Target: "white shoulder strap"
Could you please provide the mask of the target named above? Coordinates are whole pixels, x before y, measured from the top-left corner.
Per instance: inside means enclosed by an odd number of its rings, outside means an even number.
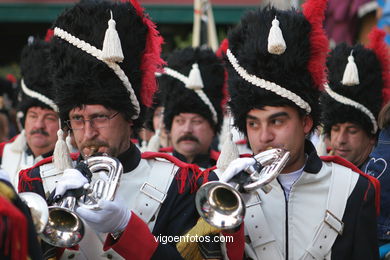
[[[324,219],[317,230],[311,244],[302,258],[304,260],[323,259],[327,259],[326,257],[330,252],[335,240],[339,234],[341,235],[343,231],[343,227],[344,223],[341,221],[344,213],[348,198],[356,183],[353,183],[354,179],[352,170],[332,162],[332,173],[327,201],[327,208],[324,215]]]
[[[63,172],[55,168],[53,163],[49,163],[47,164],[41,165],[39,168],[40,174],[42,181],[43,188],[46,195],[47,197],[53,191],[60,176],[58,175],[62,175]]]
[[[2,168],[8,173],[10,180],[13,186],[17,189],[17,186],[15,186],[15,184],[17,185],[16,179],[18,179],[17,169],[21,162],[22,155],[21,153],[17,153],[13,151],[10,148],[10,144],[6,144],[4,147],[2,160],[1,167]]]
[[[135,213],[148,224],[150,230],[153,230],[157,216],[158,211],[166,198],[168,190],[175,175],[179,167],[172,163],[164,159],[156,158],[151,163],[151,172],[148,179],[144,182],[136,199],[136,203],[133,209],[134,213]]]
[[[25,152],[26,151],[21,152],[17,152],[12,149],[12,143],[9,143],[4,146],[2,161],[1,166],[9,175],[12,184],[15,188],[16,190],[18,189],[19,175],[19,171],[26,168],[33,166],[34,162],[34,159],[32,155],[28,156]]]
[[[63,172],[55,168],[53,162],[49,163],[47,163],[40,166],[39,168],[40,176],[42,180],[42,184],[47,198],[54,189],[60,177],[62,176]],[[74,168],[78,162],[76,160],[72,160],[72,164]]]
[[[252,195],[246,206],[246,212],[245,223],[246,233],[248,234],[251,241],[251,246],[246,246],[246,254],[249,256],[254,254],[251,249],[255,250],[256,258],[253,259],[262,259],[283,260],[284,257],[276,242],[276,240],[268,224],[262,209],[261,204],[261,200],[257,192],[256,195]]]

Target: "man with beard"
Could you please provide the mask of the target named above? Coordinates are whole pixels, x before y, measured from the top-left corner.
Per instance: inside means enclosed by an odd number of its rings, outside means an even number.
[[[165,148],[161,150],[171,152],[176,157],[185,162],[195,164],[203,168],[208,168],[215,165],[220,153],[211,148],[214,137],[220,132],[223,118],[222,107],[224,80],[224,69],[221,61],[214,53],[211,49],[191,48],[174,51],[167,60],[168,65],[164,68],[164,72],[159,78],[159,85],[162,92],[164,108],[163,116],[164,124],[169,133],[170,138],[173,148]]]
[[[145,153],[141,154],[139,149],[129,140],[133,133],[142,127],[146,105],[151,105],[156,86],[155,73],[163,63],[160,57],[162,39],[147,15],[136,1],[124,2],[94,0],[96,1],[82,1],[60,15],[53,24],[54,36],[52,40],[53,78],[58,95],[56,101],[61,119],[72,132],[76,144],[80,152],[79,161],[98,155],[115,157],[122,163],[123,171],[118,184],[107,183],[117,188],[113,201],[106,197],[95,198],[98,202],[98,209],[92,209],[79,205],[75,210],[86,225],[86,233],[77,248],[61,250],[44,250],[45,258],[62,253],[62,258],[91,259],[151,259],[181,259],[180,255],[176,248],[177,236],[182,235],[195,224],[198,216],[194,206],[194,191],[204,180],[198,167],[186,164],[167,154]],[[66,191],[73,189],[80,190],[88,183],[80,162],[75,169],[71,168],[70,163],[54,156],[54,165],[59,171],[61,167],[67,168],[63,171],[51,172],[49,177],[42,176],[42,170],[52,165],[52,158],[47,159],[34,167],[21,172],[21,182],[19,187],[20,191],[32,191],[43,195],[49,190],[56,200],[61,200]],[[94,173],[94,177],[104,182],[105,174]],[[168,235],[172,238],[164,241]]]
[[[374,29],[369,36],[370,42],[367,47],[360,44],[353,46],[349,46],[345,44],[340,44],[331,52],[327,63],[329,71],[329,86],[326,86],[321,98],[322,112],[322,120],[325,135],[329,138],[330,142],[331,154],[339,156],[349,161],[364,171],[371,152],[376,144],[378,132],[378,125],[377,120],[380,109],[390,98],[390,87],[388,67],[389,54],[385,43],[383,37],[378,29]]]
[[[16,190],[18,186],[18,175],[19,171],[30,167],[42,159],[52,155],[57,138],[57,132],[59,128],[59,120],[57,107],[52,100],[54,95],[53,92],[53,86],[50,77],[49,52],[49,43],[35,38],[35,40],[23,48],[21,58],[21,72],[22,78],[20,83],[21,87],[18,109],[18,117],[21,121],[23,129],[21,133],[9,142],[0,143],[1,166],[9,175],[10,180]]]

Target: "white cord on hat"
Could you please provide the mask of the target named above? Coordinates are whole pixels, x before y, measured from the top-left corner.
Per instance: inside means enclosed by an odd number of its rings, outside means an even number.
[[[373,130],[372,133],[374,134],[377,132],[378,128],[377,122],[374,116],[370,110],[361,104],[353,100],[339,94],[335,92],[330,88],[328,84],[325,84],[324,87],[325,90],[329,95],[331,97],[338,102],[347,105],[351,106],[359,110],[365,114],[369,117],[373,126]]]
[[[103,57],[103,52],[99,49],[80,39],[72,35],[66,31],[60,28],[56,27],[54,29],[54,35],[59,37],[64,40],[65,40],[76,47],[86,52],[107,64],[107,66],[111,68],[122,82],[128,91],[130,95],[130,99],[135,108],[136,113],[131,119],[137,119],[140,113],[140,105],[130,82],[128,78],[120,66],[115,62],[108,60]]]
[[[216,111],[210,100],[202,89],[203,87],[203,81],[202,81],[199,69],[198,64],[193,64],[193,65],[188,77],[187,77],[180,73],[179,72],[167,67],[164,68],[164,74],[168,75],[184,83],[186,88],[193,90],[199,97],[209,108],[209,109],[212,114],[212,118],[216,125],[218,122],[218,120]]]
[[[280,96],[284,98],[288,99],[294,103],[299,107],[306,111],[307,114],[310,114],[311,110],[310,105],[299,96],[291,91],[284,88],[280,86],[273,82],[268,81],[260,78],[254,75],[248,73],[244,68],[240,66],[236,58],[228,48],[226,53],[229,61],[238,74],[245,80],[255,86],[271,91]]]
[[[52,108],[55,112],[58,112],[58,108],[54,101],[43,95],[37,92],[30,89],[25,85],[24,80],[23,78],[21,81],[21,86],[22,90],[26,95],[36,99]]]

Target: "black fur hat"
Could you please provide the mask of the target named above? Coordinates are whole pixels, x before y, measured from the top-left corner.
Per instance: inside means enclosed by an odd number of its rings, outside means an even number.
[[[22,125],[24,125],[24,117],[27,111],[31,107],[36,106],[53,110],[57,110],[57,107],[54,103],[54,90],[51,75],[51,68],[49,56],[50,56],[50,44],[42,40],[36,38],[22,49],[20,64],[22,78],[20,84],[20,89],[17,108],[18,112],[22,112],[21,117],[22,121]]]
[[[226,61],[228,72],[229,91],[231,99],[229,103],[236,125],[240,131],[246,133],[246,115],[253,108],[261,108],[265,106],[295,106],[301,114],[310,114],[314,122],[313,130],[319,123],[320,114],[318,102],[319,94],[323,84],[326,80],[325,65],[328,41],[322,26],[326,4],[326,0],[307,0],[303,7],[303,13],[296,10],[281,11],[271,7],[248,12],[241,21],[228,35],[228,49],[226,53]],[[279,30],[282,33],[276,37],[278,41],[272,41]]]
[[[385,80],[382,75],[384,68],[378,55],[374,50],[359,44],[353,46],[349,46],[343,43],[338,45],[330,54],[327,63],[329,74],[329,89],[325,89],[321,97],[322,113],[322,122],[324,126],[324,132],[329,135],[331,131],[332,126],[339,123],[349,122],[354,123],[362,127],[368,135],[377,133],[377,118],[382,105],[384,102],[383,90],[385,85]],[[347,72],[346,68],[352,57],[357,69],[354,77],[356,82],[352,83],[344,82],[344,72]],[[371,35],[376,34],[381,33],[375,30]],[[381,39],[383,43],[379,45],[384,45],[383,39]],[[388,52],[383,54],[388,56]]]
[[[184,49],[174,51],[167,60],[168,67],[188,78],[195,62],[198,64],[199,69],[203,83],[203,91],[211,103],[216,113],[216,122],[213,118],[213,113],[211,108],[200,97],[195,91],[186,87],[184,82],[170,75],[164,74],[159,78],[159,85],[164,97],[164,124],[169,131],[172,125],[172,121],[175,116],[181,113],[196,113],[201,115],[208,120],[213,127],[216,133],[220,132],[223,118],[223,113],[221,104],[224,97],[223,91],[224,83],[224,69],[221,58],[220,60],[211,49],[195,48],[188,47]]]
[[[86,104],[98,104],[121,112],[128,120],[133,119],[135,129],[142,125],[146,106],[150,106],[152,102],[152,97],[156,89],[156,81],[154,73],[161,67],[162,61],[160,57],[162,38],[139,4],[134,0],[127,2],[120,2],[100,0],[84,0],[64,12],[58,17],[53,26],[54,32],[52,54],[55,69],[54,78],[57,94],[57,102],[62,120],[67,120],[69,111],[76,107],[80,107]],[[115,57],[108,62],[103,56],[104,50],[103,43],[106,39],[108,24],[110,18],[114,20],[124,60]],[[123,72],[115,72],[112,66],[118,66]],[[76,37],[77,43],[73,41],[72,37],[68,37],[66,33]],[[137,111],[137,101],[139,105],[139,111]],[[83,46],[85,41],[89,46]],[[131,83],[126,85],[126,80]],[[130,94],[133,90],[135,95]]]

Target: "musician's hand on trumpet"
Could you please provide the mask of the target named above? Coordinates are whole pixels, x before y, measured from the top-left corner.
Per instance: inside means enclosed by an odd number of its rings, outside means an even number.
[[[103,185],[97,184],[101,189],[91,186],[92,175],[91,171],[107,170],[111,167],[110,164],[106,164],[102,165],[98,163],[97,157],[90,157],[88,165],[82,162],[77,165],[75,169],[69,169],[65,170],[63,175],[57,185],[55,195],[55,200],[61,199],[64,195],[65,197],[70,189],[77,199],[78,197],[78,204],[75,208],[76,213],[94,230],[98,232],[117,234],[123,231],[129,222],[131,215],[131,211],[126,207],[121,198],[117,198],[105,197],[104,195],[110,193],[107,188],[107,183]],[[104,174],[100,176],[104,181],[110,183],[110,176]],[[122,165],[118,171],[122,172]],[[115,174],[113,178],[120,177]],[[108,160],[110,158],[102,157]],[[115,159],[112,163],[116,162]],[[94,183],[96,184],[96,179]]]
[[[220,178],[220,181],[223,182],[227,183],[236,175],[243,171],[249,167],[254,165],[256,162],[255,158],[251,157],[249,158],[238,158],[232,161],[227,168],[223,173]]]
[[[76,213],[95,231],[103,233],[119,234],[125,229],[131,217],[131,211],[124,205],[126,205],[121,198],[117,195],[113,201],[109,200],[100,200],[98,203],[99,209],[95,210],[82,207],[76,208]]]
[[[195,199],[196,207],[200,216],[207,222],[215,227],[223,229],[233,229],[239,226],[243,221],[245,214],[245,204],[250,197],[252,192],[261,189],[266,193],[270,191],[271,187],[269,183],[276,178],[283,169],[289,159],[289,152],[281,148],[277,148],[264,151],[250,158],[239,158],[231,162],[220,178],[220,181],[213,181],[203,184],[198,191]]]
[[[249,177],[249,173],[244,170],[246,170],[250,167],[253,167],[257,162],[255,158],[251,157],[249,158],[238,158],[232,161],[227,168],[220,177],[219,181],[227,184],[231,186],[237,186],[233,188],[235,188],[242,193],[240,193],[240,194],[244,202],[248,201],[251,195],[251,193],[247,193],[243,192],[243,185]]]
[[[89,184],[89,180],[85,177],[83,173],[76,169],[66,169],[56,185],[54,199],[57,200],[61,199],[64,194],[69,190],[79,189],[83,187],[87,184]]]

